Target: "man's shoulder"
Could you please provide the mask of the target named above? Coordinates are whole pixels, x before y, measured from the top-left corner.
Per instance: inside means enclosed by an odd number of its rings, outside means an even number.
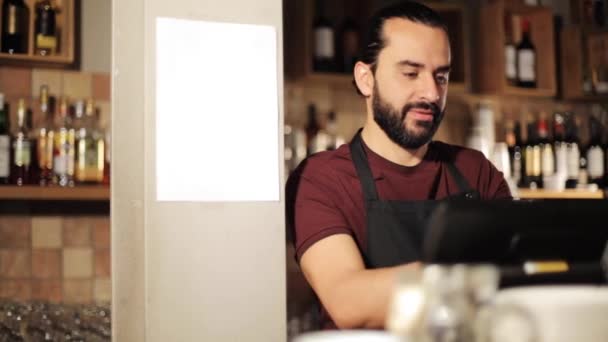
[[[329,174],[336,175],[347,173],[354,173],[354,169],[351,156],[350,149],[348,144],[345,144],[334,150],[318,152],[308,157],[301,163],[299,167],[301,175],[305,177],[328,176]]]

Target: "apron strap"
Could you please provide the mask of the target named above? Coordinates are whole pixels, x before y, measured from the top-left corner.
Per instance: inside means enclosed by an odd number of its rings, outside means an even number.
[[[454,179],[456,182],[459,188],[460,192],[465,193],[473,193],[474,191],[470,186],[468,182],[462,174],[456,167],[453,163],[449,162],[450,163],[446,163],[448,169],[451,175]]]
[[[357,174],[362,186],[363,195],[366,202],[372,200],[378,200],[378,196],[374,180],[365,152],[362,142],[361,135],[362,129],[359,129],[349,145],[350,147],[351,155]]]

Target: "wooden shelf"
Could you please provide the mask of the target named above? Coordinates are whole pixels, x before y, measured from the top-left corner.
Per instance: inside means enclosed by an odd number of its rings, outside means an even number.
[[[94,185],[91,186],[78,186],[70,188],[58,187],[23,186],[0,186],[0,200],[35,200],[74,201],[110,201],[110,186]]]
[[[75,31],[77,26],[76,15],[79,11],[79,6],[76,0],[55,0],[54,3],[58,10],[56,14],[56,32],[58,33],[57,48],[57,54],[48,56],[39,56],[34,53],[34,41],[35,9],[36,0],[25,0],[29,14],[29,22],[27,42],[27,53],[21,54],[16,54],[0,53],[0,64],[31,67],[69,67],[73,65],[75,61],[75,46],[76,36]]]
[[[518,192],[516,197],[522,199],[604,199],[604,194],[602,190],[594,190],[596,191],[573,189],[568,189],[561,191],[552,191],[540,189],[535,190],[527,189],[518,189],[517,192]]]

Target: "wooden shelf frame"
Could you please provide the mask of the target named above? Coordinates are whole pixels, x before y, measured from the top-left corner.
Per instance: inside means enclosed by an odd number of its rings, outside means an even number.
[[[110,187],[105,185],[83,185],[72,187],[43,187],[32,185],[33,186],[0,186],[0,200],[23,200],[66,201],[110,201]]]
[[[532,190],[530,189],[518,189],[516,198],[525,199],[605,199],[603,190],[590,191],[592,190],[574,189],[566,189],[562,191],[553,191],[541,189]]]
[[[29,13],[27,53],[23,54],[16,54],[0,53],[0,63],[9,65],[24,66],[66,67],[73,65],[75,62],[75,52],[76,48],[75,43],[76,39],[77,19],[76,14],[80,7],[77,0],[53,0],[59,10],[56,19],[56,25],[58,37],[58,55],[42,56],[34,54],[34,40],[35,6],[36,0],[25,0]],[[0,25],[2,19],[0,17]]]

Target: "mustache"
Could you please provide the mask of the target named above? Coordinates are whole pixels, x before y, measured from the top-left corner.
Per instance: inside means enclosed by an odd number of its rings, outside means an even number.
[[[441,113],[441,110],[437,104],[428,102],[412,102],[414,103],[409,103],[404,106],[402,110],[402,118],[401,116],[402,121],[404,120],[408,112],[413,109],[420,109],[430,111],[433,113],[434,120],[437,120]]]

